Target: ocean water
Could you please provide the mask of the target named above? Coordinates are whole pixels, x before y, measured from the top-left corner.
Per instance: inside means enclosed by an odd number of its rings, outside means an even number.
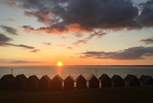
[[[67,77],[69,75],[71,75],[74,79],[81,74],[82,75],[87,79],[88,79],[92,76],[90,75],[97,75],[95,76],[99,77],[104,73],[108,74],[111,77],[116,74],[122,76],[124,78],[127,74],[131,74],[135,75],[139,77],[142,75],[148,75],[153,76],[153,66],[101,66],[89,65],[87,66],[65,66],[61,68],[56,67],[52,66],[47,66],[41,67],[43,66],[38,67],[34,66],[30,67],[0,67],[0,77],[1,77],[6,74],[13,74],[15,76],[19,74],[24,74],[28,77],[32,75],[37,75],[40,79],[43,75],[47,75],[51,78],[57,74],[59,74],[63,79]]]

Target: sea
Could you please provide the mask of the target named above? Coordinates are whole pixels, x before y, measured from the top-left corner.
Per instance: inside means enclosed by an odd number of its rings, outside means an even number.
[[[13,74],[15,76],[20,74],[24,74],[27,78],[28,77],[32,75],[36,75],[39,79],[40,78],[45,75],[47,75],[51,78],[56,75],[60,75],[63,79],[70,75],[71,76],[75,79],[80,75],[82,75],[87,79],[88,79],[93,75],[97,76],[98,77],[105,73],[109,76],[112,77],[114,75],[119,75],[123,78],[127,76],[126,75],[130,74],[135,75],[138,77],[140,77],[142,75],[146,75],[153,76],[153,66],[151,65],[147,66],[141,65],[135,65],[131,66],[123,65],[76,65],[70,66],[57,67],[55,66],[29,66],[11,67],[0,67],[0,77],[1,77],[6,74]]]

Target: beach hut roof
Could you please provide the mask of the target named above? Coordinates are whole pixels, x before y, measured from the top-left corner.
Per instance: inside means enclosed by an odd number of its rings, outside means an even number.
[[[63,80],[61,77],[62,76],[56,75],[55,75],[52,80],[64,81]]]
[[[123,80],[121,79],[123,78],[118,75],[114,75],[112,78],[112,80]]]
[[[117,81],[115,82],[119,81],[117,82],[121,81],[120,82],[123,81],[124,81],[122,77],[118,75],[115,75],[112,77],[112,81]]]
[[[42,76],[40,80],[45,80],[50,81],[50,78],[46,75],[44,76]]]
[[[93,74],[89,81],[97,81],[98,80],[96,76],[94,75]]]
[[[4,75],[1,79],[2,80],[11,80],[15,78],[12,74],[6,74],[8,75]]]
[[[153,78],[151,76],[143,75],[140,77],[140,80],[152,80]]]
[[[39,80],[37,76],[35,75],[33,75],[29,77],[29,80]]]
[[[76,80],[77,81],[85,81],[87,80],[83,77],[85,76],[79,75]]]
[[[70,76],[67,77],[67,79],[66,77],[64,81],[73,81],[74,83],[74,79]]]
[[[102,74],[99,79],[102,80],[107,80],[111,78],[106,74]]]
[[[125,80],[137,80],[137,77],[133,75],[129,74],[125,77]]]
[[[19,74],[21,75],[17,75],[16,78],[17,79],[27,79],[25,75],[23,74]]]

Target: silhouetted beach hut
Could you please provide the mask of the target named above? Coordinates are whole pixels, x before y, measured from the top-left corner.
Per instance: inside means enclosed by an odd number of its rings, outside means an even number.
[[[128,87],[132,87],[139,86],[140,85],[139,80],[136,76],[132,75],[130,75],[130,74],[126,76],[124,80],[125,80],[125,86]]]
[[[76,86],[78,89],[82,89],[87,88],[87,80],[81,75],[79,75],[76,80]]]
[[[64,81],[64,89],[67,90],[75,88],[74,87],[74,79],[70,76],[68,76]]]
[[[39,78],[38,80],[37,76],[33,75],[29,77],[27,81],[28,90],[37,90],[39,85]]]
[[[89,83],[89,88],[99,88],[99,81],[95,75],[94,75],[90,78]]]
[[[50,89],[50,85],[51,79],[46,75],[42,77],[41,78],[39,81],[39,89],[42,90],[46,90]]]
[[[0,82],[1,80],[1,84],[0,88],[3,90],[15,90],[15,77],[11,74],[7,74],[9,75],[5,75],[1,78]]]
[[[101,87],[104,88],[111,87],[111,83],[112,85],[111,80],[111,78],[106,74],[102,74],[104,75],[101,75],[99,79],[101,83]]]
[[[2,85],[1,80],[0,78],[0,91],[2,89]]]
[[[125,85],[124,84],[124,80],[118,75],[114,75],[112,78],[112,86],[115,87],[124,87]]]
[[[153,78],[150,76],[142,75],[140,78],[140,82],[141,86],[153,86]]]
[[[23,74],[19,74],[21,75],[17,75],[15,78],[16,89],[19,90],[25,90],[27,85],[27,79],[25,75]]]
[[[63,79],[58,75],[56,75],[56,77],[55,75],[51,81],[51,89],[54,90],[59,90],[63,89]]]

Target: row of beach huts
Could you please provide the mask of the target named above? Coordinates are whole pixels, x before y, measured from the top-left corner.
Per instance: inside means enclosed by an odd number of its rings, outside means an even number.
[[[111,79],[107,74],[102,74],[99,79],[94,75],[88,80],[86,80],[84,76],[80,75],[74,80],[71,76],[69,76],[63,80],[59,75],[54,76],[51,80],[47,75],[43,76],[39,79],[36,75],[33,75],[27,78],[24,74],[21,74],[14,77],[12,74],[7,74],[9,75],[4,75],[0,80],[0,90],[14,90],[25,91],[23,90],[30,91],[35,91],[44,90],[42,91],[48,90],[46,91],[50,90],[54,91],[55,90],[69,90],[76,89],[95,88],[105,88],[124,87],[129,87],[148,86],[153,86],[153,78],[150,76],[143,75],[139,78],[133,75],[128,75],[124,78],[118,75],[114,75]]]

